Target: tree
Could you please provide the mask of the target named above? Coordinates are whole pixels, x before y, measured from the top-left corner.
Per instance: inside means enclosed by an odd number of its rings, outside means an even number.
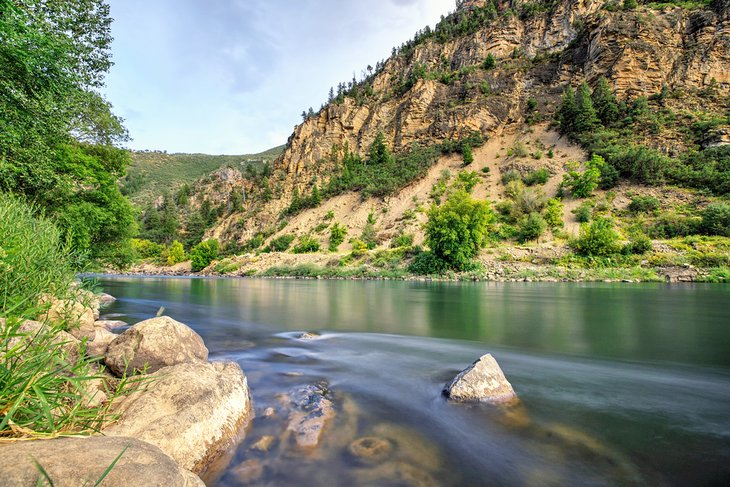
[[[309,200],[309,205],[312,207],[316,207],[320,205],[322,201],[322,197],[317,184],[314,184]]]
[[[482,64],[482,68],[486,70],[491,70],[495,68],[496,66],[496,59],[493,54],[489,53],[485,59]]]
[[[575,125],[574,126],[577,109],[574,91],[568,86],[564,91],[561,104],[558,110],[558,119],[560,126],[561,132],[565,134],[570,134],[573,132]]]
[[[464,143],[463,148],[463,161],[464,165],[469,165],[474,162],[474,158],[471,144],[467,143]]]
[[[166,261],[167,265],[174,265],[185,261],[186,257],[184,249],[182,243],[174,239],[166,251]]]
[[[210,240],[206,240],[198,244],[191,250],[190,254],[192,270],[198,272],[206,268],[211,262],[217,258],[219,250],[218,240],[212,239]]]
[[[608,256],[618,252],[619,248],[618,244],[619,236],[613,228],[613,222],[609,219],[601,217],[597,217],[590,223],[582,224],[580,229],[579,238],[572,243],[572,246],[577,253],[584,256]]]
[[[330,233],[329,250],[335,253],[344,240],[347,234],[347,228],[336,222],[330,227]]]
[[[619,118],[620,114],[617,101],[613,92],[606,78],[602,76],[595,87],[591,96],[592,102],[598,117],[604,125],[609,126],[616,122]]]
[[[385,143],[385,138],[383,133],[379,131],[370,149],[368,162],[371,164],[385,164],[393,162],[393,158],[388,148]]]
[[[589,197],[598,186],[601,176],[601,168],[606,164],[604,160],[601,156],[594,154],[590,161],[586,162],[586,168],[582,173],[575,169],[571,169],[563,178],[563,185],[568,187],[572,195],[577,198],[584,198]]]
[[[599,120],[591,98],[591,93],[587,83],[583,82],[579,87],[576,94],[576,104],[575,123],[574,128],[577,133],[585,133],[590,131],[600,125],[600,120]]]
[[[457,269],[465,269],[473,258],[486,243],[487,234],[494,219],[494,214],[486,201],[475,201],[465,190],[458,190],[452,194],[444,205],[440,206],[433,205],[428,213],[428,221],[426,225],[426,242],[435,256],[451,267]]]

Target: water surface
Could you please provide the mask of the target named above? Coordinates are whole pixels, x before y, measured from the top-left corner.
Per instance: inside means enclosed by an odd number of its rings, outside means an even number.
[[[246,372],[251,384],[257,416],[226,472],[206,480],[212,485],[725,485],[730,477],[730,286],[714,285],[527,283],[435,283],[413,282],[155,278],[103,278],[103,288],[120,299],[106,312],[120,313],[129,324],[148,318],[164,305],[166,314],[191,326],[203,336],[213,358],[236,360]],[[320,449],[307,455],[291,450],[282,436],[287,414],[281,395],[292,389],[325,380],[333,394],[338,415],[326,430]],[[445,382],[486,351],[494,354],[523,402],[521,407],[506,411],[482,405],[470,406],[449,404],[439,394]],[[395,445],[392,458],[378,465],[363,464],[348,454],[347,444],[363,435],[383,438]],[[267,454],[250,450],[250,446],[264,434],[279,438]],[[321,332],[322,340],[299,341],[297,331]],[[261,414],[270,406],[278,415],[268,419]]]

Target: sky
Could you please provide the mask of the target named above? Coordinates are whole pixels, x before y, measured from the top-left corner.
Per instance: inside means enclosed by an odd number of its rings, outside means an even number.
[[[259,152],[285,143],[297,123],[301,122],[301,112],[312,106],[316,111],[327,97],[329,88],[360,74],[366,67],[390,56],[392,48],[410,39],[417,30],[435,23],[455,7],[454,0],[109,0],[112,18],[112,54],[115,65],[110,70],[103,93],[114,106],[114,112],[123,118],[132,138],[128,148],[216,154],[242,154]]]

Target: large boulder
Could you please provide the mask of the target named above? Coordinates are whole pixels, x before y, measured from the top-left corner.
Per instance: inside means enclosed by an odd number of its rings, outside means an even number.
[[[82,485],[94,485],[117,457],[123,452],[120,458],[104,479],[102,485],[110,487],[124,487],[132,485],[155,487],[204,487],[203,482],[194,474],[183,469],[157,447],[137,439],[120,437],[90,437],[88,438],[62,438],[46,441],[33,441],[21,442],[0,446],[0,465],[2,465],[2,485],[10,487],[24,487],[34,485],[46,485],[46,481],[40,470],[38,465],[43,468],[56,487],[76,487]]]
[[[457,375],[450,383],[446,385],[443,392],[449,399],[457,401],[478,401],[499,404],[514,403],[517,399],[516,394],[496,361],[491,354],[485,354],[472,364]]]
[[[118,335],[104,328],[96,328],[94,336],[92,341],[87,342],[87,355],[94,357],[101,357],[105,356],[109,346],[118,336]]]
[[[120,335],[109,344],[105,357],[105,362],[113,373],[120,375],[126,372],[131,373],[145,370],[149,373],[155,372],[162,368],[183,363],[207,361],[208,351],[201,337],[189,327],[169,317],[163,316],[141,322],[133,326]]]
[[[103,431],[108,436],[129,436],[141,439],[157,446],[184,468],[199,474],[234,445],[240,439],[242,430],[251,418],[250,395],[246,377],[236,363],[207,363],[198,362],[177,365],[161,369],[155,373],[144,377],[141,388],[116,404],[114,412],[122,414],[120,420]]]

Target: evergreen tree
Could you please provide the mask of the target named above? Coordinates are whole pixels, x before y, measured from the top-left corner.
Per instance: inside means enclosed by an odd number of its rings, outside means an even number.
[[[316,183],[312,189],[312,191],[309,202],[310,202],[310,206],[315,207],[319,206],[322,202],[322,198],[318,187]]]
[[[598,117],[604,125],[609,126],[616,122],[619,118],[620,113],[615,96],[606,78],[601,76],[591,96],[592,102]]]
[[[599,120],[592,102],[590,90],[587,84],[583,82],[578,89],[576,95],[576,111],[575,124],[574,128],[577,133],[585,133],[590,131],[600,124],[600,120]]]
[[[560,126],[561,132],[565,134],[570,134],[574,131],[577,108],[573,90],[568,86],[564,91],[561,105],[558,110],[558,119]]]
[[[369,158],[369,162],[372,164],[385,164],[391,162],[392,156],[385,143],[385,138],[383,133],[379,131],[370,149]]]
[[[464,165],[470,165],[474,160],[472,149],[471,145],[468,142],[463,144],[463,161]]]

